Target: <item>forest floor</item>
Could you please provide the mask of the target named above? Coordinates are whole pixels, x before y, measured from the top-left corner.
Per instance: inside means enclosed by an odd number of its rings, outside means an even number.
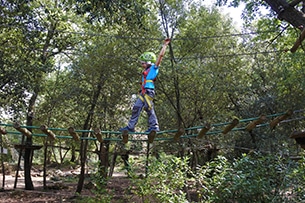
[[[77,195],[76,191],[77,189],[79,169],[75,170],[64,170],[55,170],[52,174],[47,176],[46,181],[46,188],[43,187],[43,176],[39,175],[35,170],[31,172],[31,176],[34,187],[34,190],[25,190],[24,178],[22,175],[22,170],[17,180],[16,188],[14,188],[15,182],[15,174],[5,175],[5,187],[2,189],[3,178],[3,174],[0,173],[1,188],[0,195],[0,202],[11,203],[17,203],[21,202],[28,203],[39,203],[76,202],[84,202],[89,203],[88,198],[95,198],[98,194],[93,191],[98,191],[90,180],[90,178],[86,178],[84,184],[81,194]],[[130,193],[129,186],[130,188],[130,180],[124,172],[114,172],[113,176],[109,179],[105,188],[106,197],[111,197],[111,202],[139,202],[136,197],[130,198],[126,201],[126,193]]]

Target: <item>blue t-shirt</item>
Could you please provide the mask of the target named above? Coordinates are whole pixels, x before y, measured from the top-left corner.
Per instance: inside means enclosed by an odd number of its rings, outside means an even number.
[[[153,89],[155,88],[153,80],[155,80],[157,76],[159,71],[159,67],[154,64],[151,65],[151,66],[144,71],[143,70],[142,77],[142,85],[144,85],[144,87],[144,89]],[[146,74],[147,75],[146,78],[146,83],[144,84],[144,80]]]

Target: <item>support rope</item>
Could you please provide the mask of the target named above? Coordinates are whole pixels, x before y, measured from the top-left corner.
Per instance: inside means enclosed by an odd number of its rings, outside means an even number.
[[[206,126],[193,126],[195,127],[185,128],[185,132],[197,129],[198,133],[182,135],[181,138],[187,139],[188,138],[193,138],[198,136],[199,130]],[[229,125],[233,122],[225,122],[221,123],[210,124],[213,128]],[[169,130],[161,131],[157,132],[157,135],[175,133],[179,131],[176,129],[173,130]],[[243,123],[257,120],[260,117],[254,117],[252,118],[248,118],[239,120],[240,123]],[[121,135],[121,132],[117,131],[101,131],[102,134]],[[210,135],[221,134],[224,130],[216,130],[212,131],[208,131],[205,135]],[[281,116],[286,114],[286,112],[281,112],[283,113],[278,113],[274,114],[266,115],[266,118],[271,118]],[[164,141],[173,140],[173,137],[156,137],[155,140],[158,141]],[[73,139],[73,136],[57,135],[56,138],[65,139]],[[40,129],[40,126],[22,126],[21,124],[20,128],[35,129]],[[68,129],[62,128],[48,128],[48,130],[55,131],[68,131]],[[75,130],[75,132],[82,133],[94,133],[94,130]],[[147,135],[150,133],[142,132],[129,132],[129,134],[134,135]],[[12,131],[7,131],[7,134],[18,135],[22,135],[22,132]],[[103,140],[112,141],[121,141],[121,138],[103,138]],[[245,131],[245,127],[238,127],[240,128],[235,127],[230,131]],[[85,140],[98,140],[94,137],[80,137],[80,139]],[[12,127],[15,125],[11,124],[0,123],[0,126],[8,127]],[[43,137],[48,137],[44,134],[33,133],[32,136]],[[265,127],[269,125],[269,123],[264,123],[256,126],[256,128]],[[304,119],[305,117],[293,119],[281,121],[282,122],[287,122],[291,121]],[[148,139],[129,139],[129,141],[148,141]],[[292,112],[295,113],[304,112],[303,108],[302,110],[296,110]]]

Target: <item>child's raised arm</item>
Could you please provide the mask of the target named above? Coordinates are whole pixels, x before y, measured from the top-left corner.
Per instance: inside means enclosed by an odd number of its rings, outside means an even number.
[[[170,43],[170,39],[168,38],[166,39],[165,40],[163,46],[160,52],[156,62],[155,65],[158,66],[159,66],[165,53],[167,45]]]

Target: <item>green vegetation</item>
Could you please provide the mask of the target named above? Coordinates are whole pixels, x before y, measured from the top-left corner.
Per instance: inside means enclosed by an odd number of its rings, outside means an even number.
[[[130,180],[130,187],[126,188],[122,198],[129,202],[136,199],[140,202],[240,202],[301,202],[305,194],[302,188],[305,186],[304,172],[304,158],[298,161],[289,160],[280,156],[256,154],[254,153],[249,155],[243,154],[240,158],[230,161],[223,156],[219,156],[212,161],[197,167],[195,171],[189,168],[189,158],[179,158],[163,154],[157,159],[153,157],[150,160],[150,164],[147,177],[140,176],[135,171],[136,163],[131,163]],[[102,200],[107,197],[111,199],[111,194],[103,188],[98,187],[97,191],[96,201]]]
[[[240,130],[206,135],[201,139],[190,137],[174,142],[170,139],[154,142],[150,151],[146,178],[138,178],[139,171],[144,174],[145,160],[141,159],[147,151],[146,142],[129,142],[125,148],[112,141],[100,143],[94,140],[84,139],[77,141],[70,139],[47,140],[43,136],[23,139],[12,132],[2,136],[1,146],[8,149],[9,156],[1,156],[1,160],[17,164],[19,152],[13,150],[13,144],[28,143],[43,146],[41,150],[33,156],[33,164],[41,165],[52,164],[56,166],[81,166],[81,173],[76,191],[80,196],[85,180],[85,165],[95,165],[96,169],[93,180],[97,194],[95,199],[89,198],[83,201],[107,201],[115,197],[105,187],[114,166],[130,153],[138,154],[139,158],[129,157],[129,166],[125,163],[124,167],[129,169],[130,185],[124,198],[138,198],[143,202],[295,202],[304,199],[302,172],[304,168],[303,149],[289,136],[292,132],[304,130],[305,82],[304,48],[300,46],[296,53],[287,52],[300,35],[300,30],[277,18],[273,12],[263,15],[259,12],[260,6],[266,7],[270,1],[237,0],[229,1],[217,0],[218,5],[229,4],[236,6],[242,3],[246,5],[243,15],[245,26],[239,29],[234,27],[231,19],[223,15],[217,6],[205,7],[199,1],[183,0],[154,1],[150,0],[114,1],[110,0],[64,1],[33,0],[29,1],[0,1],[0,28],[0,120],[2,124],[18,122],[25,126],[47,126],[54,129],[66,129],[72,126],[78,130],[77,134],[84,138],[96,136],[90,130],[98,128],[105,131],[115,131],[126,125],[134,99],[139,90],[141,71],[138,61],[139,55],[145,51],[158,52],[165,38],[170,38],[171,42],[160,67],[160,73],[156,82],[155,110],[162,130],[168,130],[219,123],[231,122],[235,118],[244,119],[285,112],[291,109],[295,113],[271,130],[268,124],[270,118],[259,127],[250,131]],[[136,128],[138,132],[147,130],[147,118],[143,113]],[[67,131],[53,130],[57,136],[69,136]],[[119,138],[116,134],[104,133],[102,138]],[[32,160],[28,150],[25,154],[25,164]],[[162,138],[173,138],[173,133],[163,133]],[[39,128],[30,128],[31,132],[42,134]],[[195,130],[187,131],[187,135],[199,133]],[[246,123],[239,123],[236,128],[244,128]],[[290,157],[301,157],[299,161],[292,161]],[[143,139],[142,135],[134,135],[134,139]],[[15,129],[4,126],[9,132]],[[295,19],[297,25],[303,19]],[[220,130],[213,125],[212,130]]]

